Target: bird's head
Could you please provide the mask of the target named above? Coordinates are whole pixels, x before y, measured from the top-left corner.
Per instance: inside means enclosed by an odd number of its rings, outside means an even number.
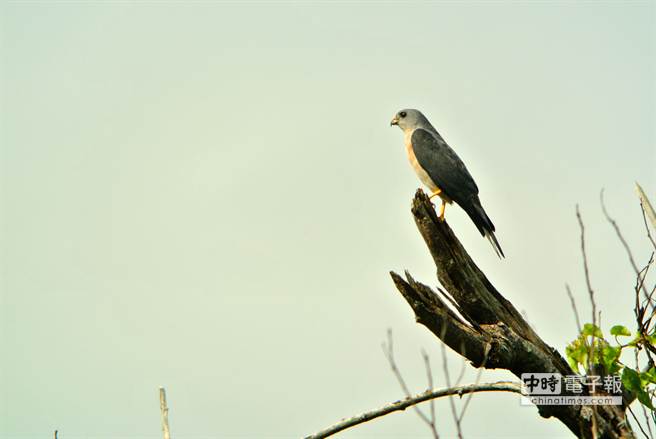
[[[410,130],[420,127],[426,126],[426,125],[430,126],[428,121],[421,112],[415,109],[403,109],[396,113],[396,114],[390,122],[390,126],[396,125],[402,129],[403,131]]]

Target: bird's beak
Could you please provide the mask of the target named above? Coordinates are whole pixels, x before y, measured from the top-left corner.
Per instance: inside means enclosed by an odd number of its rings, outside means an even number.
[[[397,116],[396,116],[391,120],[390,125],[390,126],[397,125],[398,125],[399,120]]]

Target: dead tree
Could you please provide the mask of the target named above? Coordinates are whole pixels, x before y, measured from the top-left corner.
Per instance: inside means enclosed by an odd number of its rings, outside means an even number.
[[[546,372],[573,375],[572,369],[558,351],[546,344],[524,319],[514,306],[499,293],[470,257],[446,222],[440,222],[430,201],[423,191],[418,190],[413,201],[412,210],[416,224],[436,264],[438,279],[446,291],[435,292],[429,287],[416,281],[406,272],[405,279],[392,271],[391,276],[397,288],[414,311],[417,322],[423,325],[452,349],[471,362],[474,367],[493,369],[507,369],[519,378],[522,373]],[[624,406],[597,406],[594,410],[588,406],[538,406],[539,414],[545,418],[555,417],[563,423],[579,438],[634,438],[634,434],[627,422]]]

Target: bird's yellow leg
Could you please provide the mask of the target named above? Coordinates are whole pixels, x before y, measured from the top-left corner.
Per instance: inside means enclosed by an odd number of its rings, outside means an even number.
[[[440,207],[439,215],[438,216],[440,221],[444,222],[445,210],[446,203],[443,201]]]
[[[437,196],[442,193],[442,190],[440,188],[436,188],[436,189],[429,197],[429,199],[433,199],[436,195]]]

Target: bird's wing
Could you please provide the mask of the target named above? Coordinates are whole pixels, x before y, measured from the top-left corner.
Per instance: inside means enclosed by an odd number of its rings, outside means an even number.
[[[418,163],[426,172],[437,186],[451,199],[460,205],[469,201],[472,196],[478,194],[478,187],[463,163],[457,155],[444,141],[428,131],[423,129],[416,129],[411,136],[412,147]]]

